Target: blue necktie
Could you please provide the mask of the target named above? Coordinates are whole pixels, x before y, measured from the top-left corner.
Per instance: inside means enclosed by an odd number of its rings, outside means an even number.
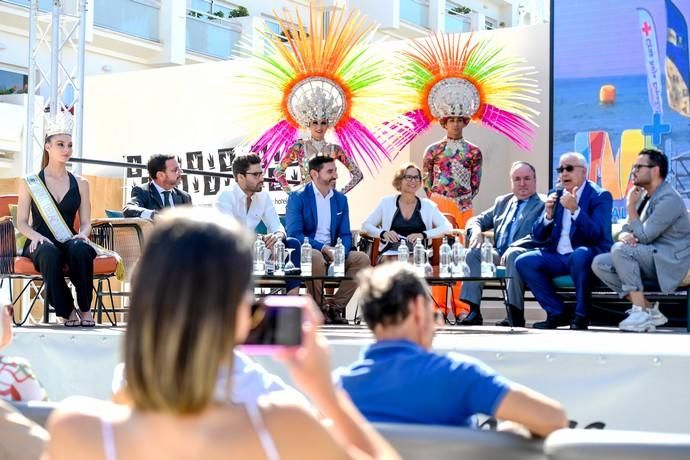
[[[513,241],[516,232],[518,227],[518,221],[521,216],[520,215],[521,208],[526,201],[524,200],[518,200],[514,207],[513,212],[503,234],[501,236],[501,244],[498,249],[501,254],[505,252],[509,246]]]

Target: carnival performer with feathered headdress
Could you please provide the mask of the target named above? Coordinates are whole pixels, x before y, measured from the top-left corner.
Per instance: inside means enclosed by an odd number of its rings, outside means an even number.
[[[446,131],[446,137],[426,147],[422,166],[425,190],[442,212],[452,214],[461,229],[472,215],[472,200],[478,194],[482,172],[482,151],[464,138],[463,130],[472,121],[478,122],[506,136],[523,150],[529,150],[534,133],[532,117],[538,113],[524,103],[538,101],[535,96],[538,92],[536,81],[529,76],[534,73],[532,68],[521,65],[522,59],[505,56],[501,49],[487,40],[475,42],[473,35],[464,40],[458,35],[434,35],[411,43],[411,47],[401,53],[403,68],[399,78],[417,95],[414,108],[406,113],[402,124],[392,123],[383,129],[389,130],[389,139],[400,149],[437,120]],[[445,288],[441,287],[442,292],[435,293],[445,306]],[[456,300],[455,312],[457,316],[462,305]]]
[[[346,15],[342,9],[333,9],[325,19],[322,9],[310,3],[308,23],[304,23],[299,13],[294,17],[288,13],[283,17],[275,13],[284,34],[264,33],[268,47],[268,53],[255,55],[241,79],[242,91],[249,102],[243,112],[245,121],[255,130],[247,137],[252,140],[251,150],[262,154],[265,169],[277,158],[278,164],[273,176],[286,191],[290,190],[286,176],[287,168],[296,162],[303,181],[309,180],[307,164],[313,156],[326,155],[339,161],[350,171],[351,179],[341,192],[348,192],[362,180],[362,164],[370,171],[378,169],[383,159],[390,159],[389,149],[380,142],[373,133],[381,123],[394,118],[409,109],[409,101],[402,97],[406,90],[400,85],[391,84],[388,77],[390,64],[368,46],[375,29],[354,9]],[[300,139],[300,129],[308,132],[307,138]],[[331,132],[336,142],[327,141],[327,132]]]

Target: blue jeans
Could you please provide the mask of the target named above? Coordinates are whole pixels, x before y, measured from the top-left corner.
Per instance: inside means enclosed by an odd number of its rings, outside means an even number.
[[[589,318],[589,311],[592,275],[591,266],[595,254],[593,248],[581,246],[576,248],[572,253],[564,255],[555,252],[544,250],[534,250],[521,255],[516,260],[516,267],[523,280],[532,292],[542,308],[547,312],[548,316],[557,316],[566,313],[566,307],[563,301],[556,293],[552,279],[559,276],[570,275],[574,282],[576,293],[575,315],[584,318]]]

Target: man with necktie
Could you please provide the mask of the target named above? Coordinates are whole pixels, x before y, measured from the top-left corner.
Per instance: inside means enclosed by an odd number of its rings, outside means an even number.
[[[178,161],[174,155],[157,154],[150,157],[146,166],[151,180],[148,184],[144,184],[133,187],[130,200],[126,205],[123,211],[125,217],[140,217],[152,220],[156,213],[165,208],[172,208],[182,205],[191,205],[192,201],[190,195],[184,191],[177,188],[181,177],[181,171]]]
[[[543,213],[533,227],[532,237],[540,243],[540,248],[520,255],[515,262],[519,274],[547,314],[547,320],[535,323],[533,327],[539,329],[552,329],[569,325],[572,330],[587,330],[589,323],[589,313],[592,276],[591,264],[596,255],[609,251],[612,245],[611,221],[612,217],[612,194],[587,179],[587,162],[582,154],[572,152],[561,155],[558,170],[560,185],[564,188],[553,191],[546,200]],[[563,301],[556,293],[552,278],[570,274],[574,282],[576,293],[575,312],[567,310]]]
[[[506,266],[507,286],[507,299],[514,326],[524,327],[524,283],[515,269],[514,262],[517,256],[535,247],[531,235],[532,226],[544,210],[544,200],[536,191],[536,170],[529,162],[517,161],[510,168],[511,193],[497,197],[493,206],[468,221],[466,228],[470,250],[466,259],[472,276],[480,276],[481,257],[480,248],[483,242],[482,232],[493,229],[496,246],[493,251],[494,262]],[[483,325],[483,320],[480,310],[482,291],[482,282],[464,282],[462,288],[460,299],[470,305],[470,312],[460,325]],[[507,318],[496,324],[502,326],[509,326],[511,321]]]

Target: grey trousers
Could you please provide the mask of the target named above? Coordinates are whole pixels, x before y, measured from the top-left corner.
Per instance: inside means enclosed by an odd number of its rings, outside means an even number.
[[[623,297],[630,292],[644,292],[643,279],[652,280],[657,280],[653,256],[654,248],[648,245],[639,244],[634,246],[618,242],[612,246],[611,252],[597,255],[593,260],[591,268],[598,278],[612,290],[618,293]]]
[[[515,259],[521,254],[528,250],[520,247],[511,247],[505,252],[506,260],[506,277],[510,277],[507,281],[507,293],[508,303],[517,309],[524,310],[524,299],[525,285],[518,272],[515,267]],[[482,294],[482,282],[463,282],[460,300],[480,305]],[[481,252],[479,248],[469,249],[466,260],[470,270],[471,276],[480,276],[481,272]],[[495,248],[493,252],[494,258],[494,263],[498,264],[501,258]]]

